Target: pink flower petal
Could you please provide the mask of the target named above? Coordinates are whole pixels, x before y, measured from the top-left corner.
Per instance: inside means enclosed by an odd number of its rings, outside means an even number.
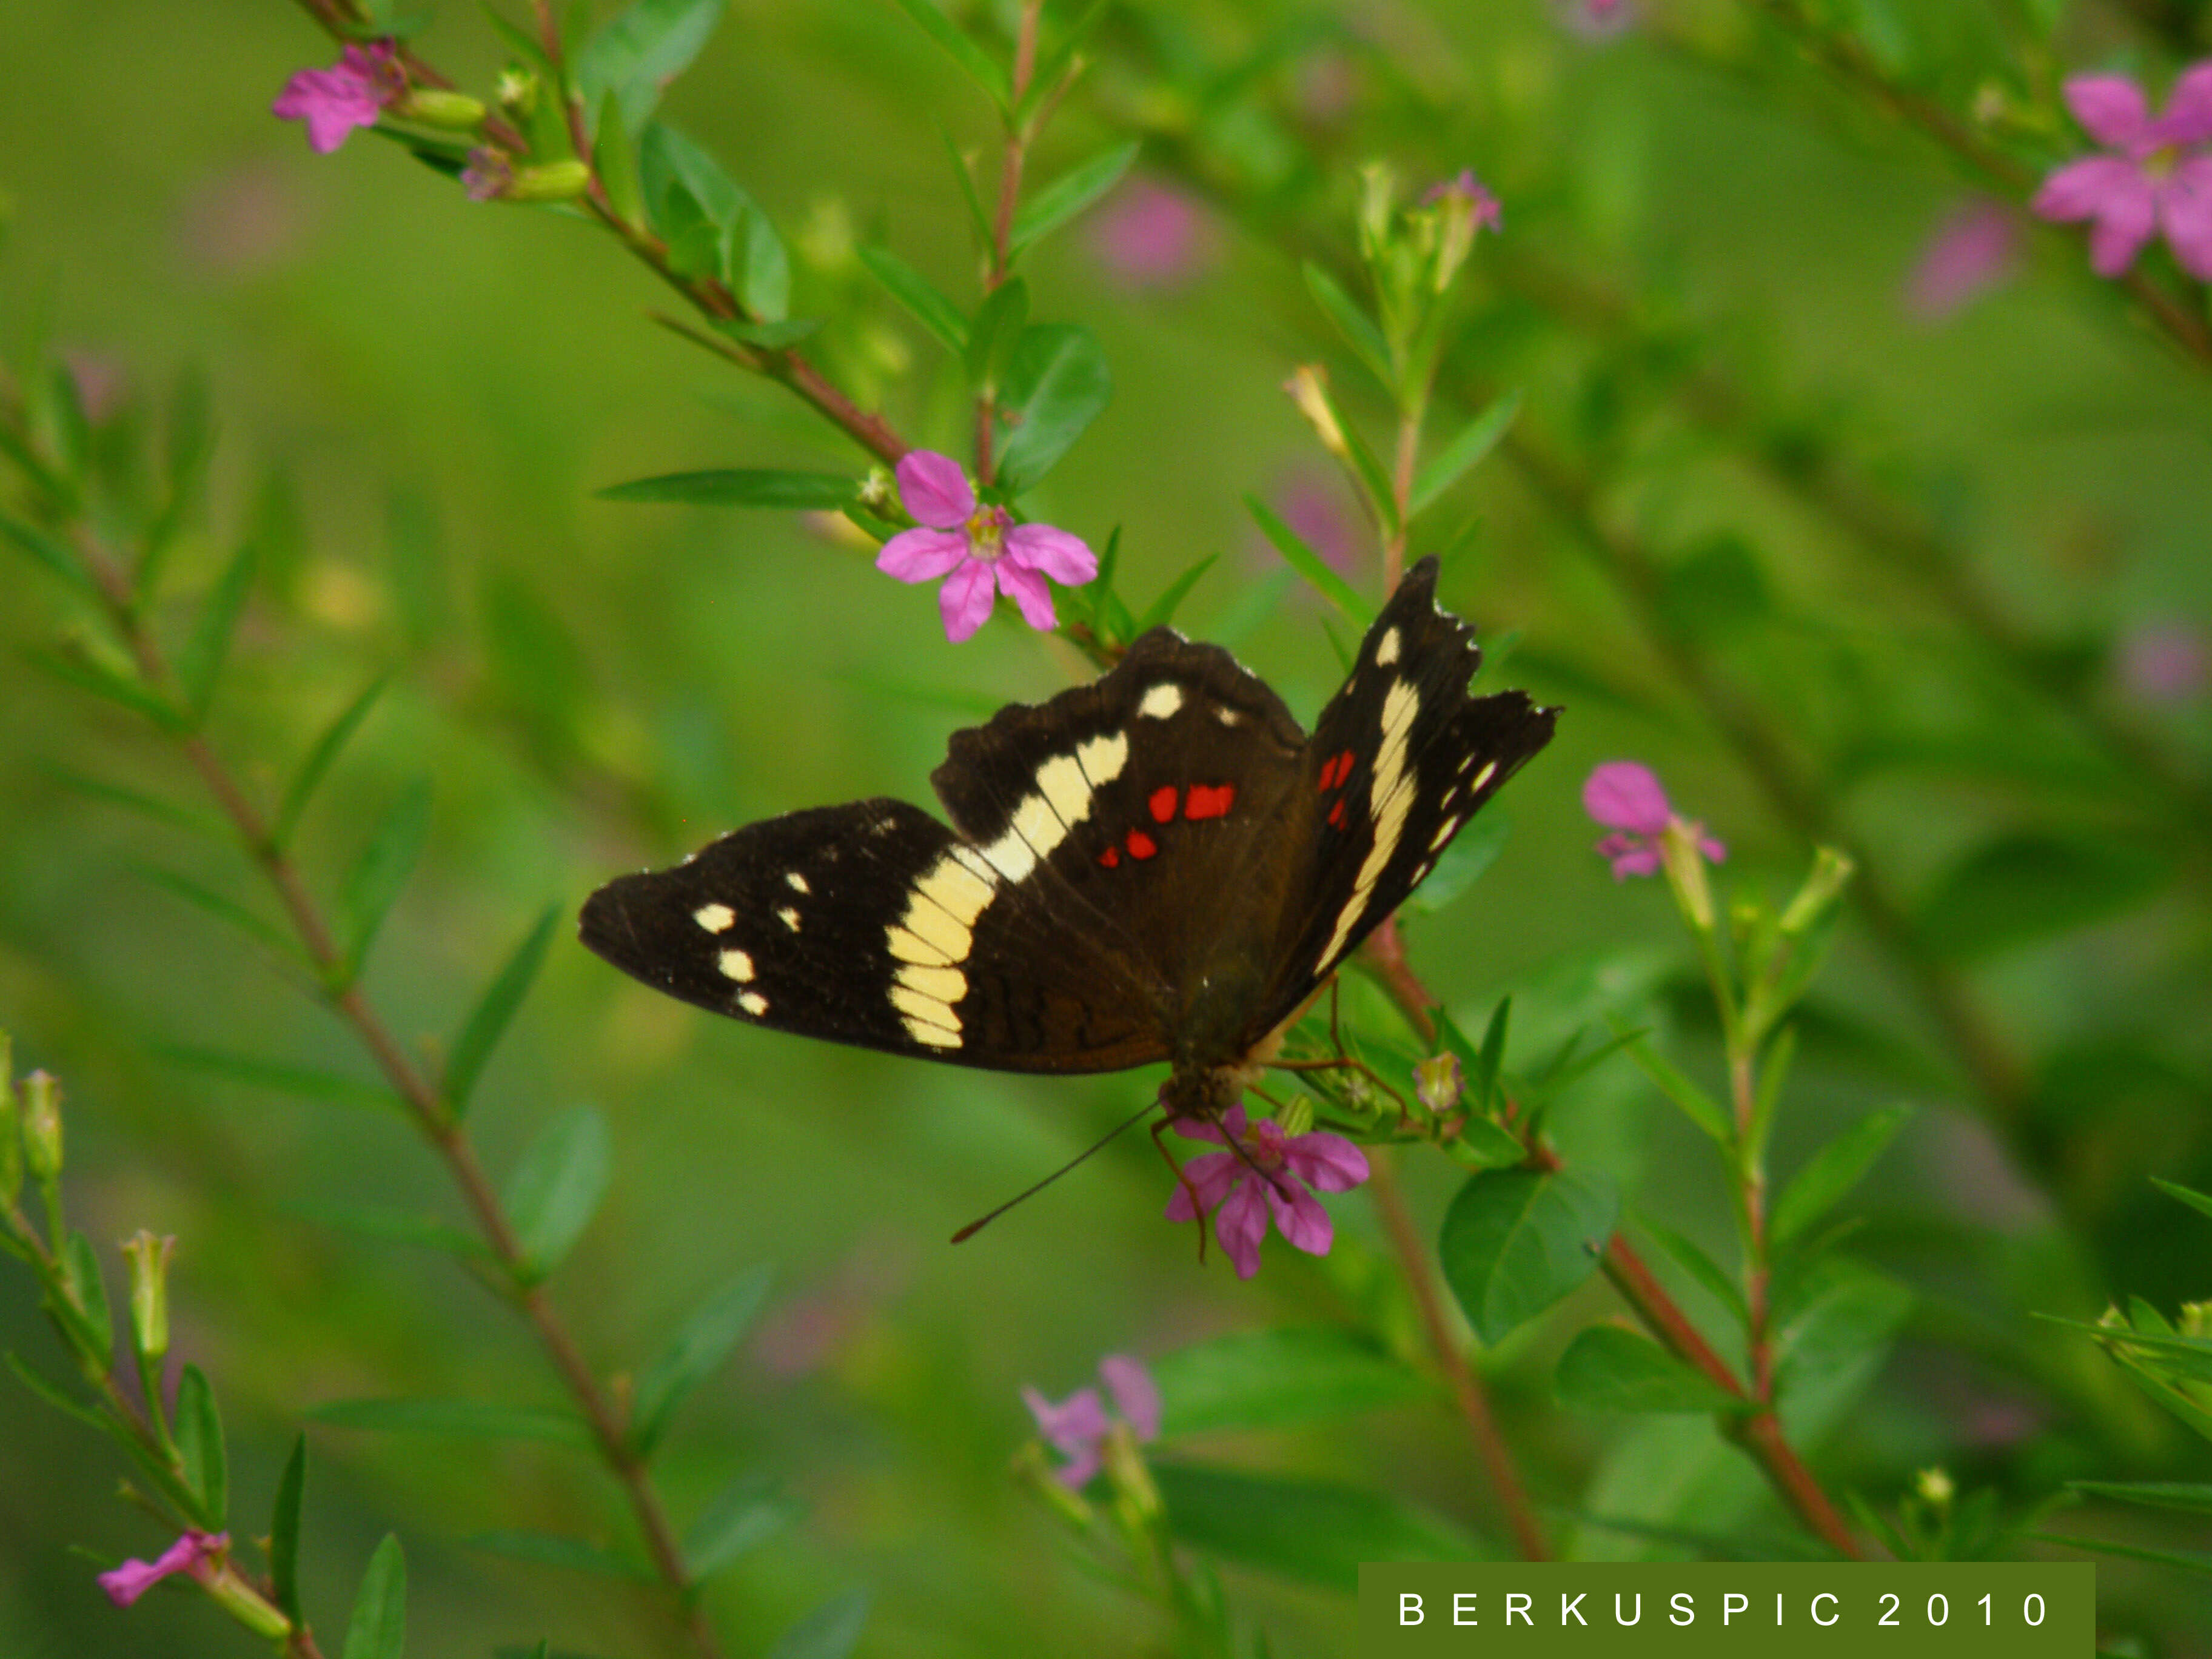
[[[1249,1173],[1248,1167],[1236,1153],[1227,1152],[1195,1157],[1184,1165],[1167,1211],[1167,1219],[1178,1222],[1193,1220],[1218,1206]]]
[[[2166,238],[2179,263],[2199,282],[2212,283],[2212,155],[2198,155],[2183,161],[2168,178],[2161,204],[2161,218]]]
[[[2146,100],[2140,88],[2124,77],[2114,76],[2086,76],[2069,78],[2063,86],[2064,100],[2080,125],[2100,143],[2119,149],[2153,137]]]
[[[969,544],[963,533],[931,527],[902,531],[885,543],[876,562],[878,569],[908,583],[927,580],[946,575],[969,556]]]
[[[2157,125],[2159,136],[2167,143],[2179,145],[2194,144],[2212,141],[2212,61],[2197,64],[2178,78],[2170,94],[2165,112]]]
[[[1014,526],[1006,533],[1006,562],[1039,573],[1064,586],[1080,586],[1093,580],[1098,573],[1096,556],[1079,537],[1051,526],[1031,524]]]
[[[1249,1279],[1257,1273],[1261,1247],[1268,1228],[1269,1204],[1261,1189],[1266,1183],[1252,1182],[1240,1185],[1222,1206],[1215,1218],[1216,1237],[1231,1260],[1240,1279]]]
[[[1606,827],[1650,836],[1662,832],[1672,812],[1666,795],[1652,770],[1638,763],[1625,761],[1605,763],[1594,769],[1582,792],[1585,810],[1595,821]]]
[[[1162,1402],[1158,1390],[1146,1368],[1132,1357],[1117,1354],[1103,1357],[1098,1370],[1112,1396],[1120,1416],[1132,1427],[1140,1443],[1153,1440],[1159,1435],[1162,1416]]]
[[[179,1572],[190,1572],[205,1558],[228,1548],[228,1534],[215,1534],[188,1531],[152,1563],[130,1559],[114,1570],[97,1575],[96,1580],[118,1607],[129,1607],[155,1583]]]
[[[991,568],[995,573],[998,588],[1016,602],[1024,619],[1033,629],[1048,632],[1056,628],[1056,617],[1049,591],[1043,577],[1036,572],[1017,566],[1010,556],[1001,556]]]
[[[2148,192],[2148,185],[2136,164],[2116,157],[2095,156],[2072,162],[2048,177],[2031,203],[2031,210],[2039,216],[2052,221],[2073,221],[2099,216],[2106,211],[2108,204],[2134,194]]]
[[[959,463],[939,453],[912,450],[897,463],[896,472],[901,499],[908,512],[924,526],[943,530],[959,528],[976,509],[977,500]]]
[[[1268,1194],[1269,1204],[1278,1227],[1287,1243],[1308,1255],[1327,1255],[1333,1243],[1333,1224],[1324,1206],[1304,1187],[1291,1184],[1287,1194],[1271,1187]]]
[[[1069,1461],[1054,1472],[1056,1479],[1071,1491],[1081,1491],[1098,1472],[1103,1462],[1098,1443],[1093,1443],[1068,1455]]]
[[[1725,845],[1711,836],[1700,833],[1697,843],[1699,853],[1709,863],[1717,864],[1725,861],[1727,852]]]
[[[381,105],[373,88],[346,68],[301,70],[293,76],[271,106],[271,112],[280,118],[303,120],[312,149],[326,155],[339,148],[353,128],[375,125]]]
[[[1368,1161],[1358,1146],[1342,1137],[1328,1132],[1312,1132],[1290,1141],[1287,1154],[1291,1169],[1312,1187],[1327,1193],[1351,1190],[1368,1179],[1370,1172]]]
[[[1657,873],[1662,860],[1657,848],[1626,835],[1618,834],[1603,838],[1594,849],[1609,861],[1617,882],[1631,877],[1646,877]]]
[[[1106,1433],[1109,1425],[1104,1408],[1095,1389],[1082,1388],[1063,1402],[1055,1405],[1032,1387],[1024,1386],[1021,1396],[1036,1423],[1041,1437],[1062,1452],[1073,1455],[1092,1445]]]
[[[2155,230],[2160,192],[2150,181],[2137,175],[2136,189],[2108,199],[2100,210],[2090,236],[2091,267],[2100,276],[2114,277],[2126,271]]]
[[[971,559],[955,568],[945,579],[939,595],[941,614],[948,640],[957,644],[972,636],[989,617],[994,605],[994,580],[992,565]]]

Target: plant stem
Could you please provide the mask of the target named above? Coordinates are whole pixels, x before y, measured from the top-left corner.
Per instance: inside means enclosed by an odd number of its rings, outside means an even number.
[[[418,1131],[442,1158],[505,1279],[504,1290],[527,1322],[584,1415],[601,1457],[621,1485],[659,1577],[676,1597],[680,1621],[702,1659],[720,1659],[720,1644],[692,1593],[695,1588],[670,1521],[641,1460],[629,1443],[621,1412],[583,1359],[580,1350],[544,1292],[461,1123],[355,981],[347,982],[343,953],[293,862],[276,842],[266,819],[203,736],[187,730],[176,738],[191,766],[275,893],[325,986],[327,1004],[349,1024],[402,1101]],[[176,703],[173,673],[136,607],[125,568],[81,520],[72,526],[75,546],[100,592],[111,624],[131,653],[147,688]]]
[[[1018,33],[1005,146],[983,289],[987,296],[1001,287],[1010,275],[1012,232],[1027,153],[1040,116],[1025,118],[1016,114],[1027,93],[1034,73],[1042,0],[1024,0]],[[975,400],[975,462],[978,484],[988,485],[994,477],[994,430],[996,416],[996,388],[988,363],[985,363]]]

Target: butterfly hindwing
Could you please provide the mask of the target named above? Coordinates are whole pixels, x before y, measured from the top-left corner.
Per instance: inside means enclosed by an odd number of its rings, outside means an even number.
[[[1437,562],[1432,556],[1414,565],[1364,638],[1352,674],[1322,713],[1308,746],[1303,789],[1313,825],[1277,946],[1277,972],[1253,1036],[1288,1015],[1425,878],[1467,821],[1523,763],[1548,743],[1558,710],[1536,708],[1520,690],[1471,697],[1467,688],[1481,659],[1471,629],[1433,603]]]
[[[936,818],[906,802],[881,799],[789,814],[731,832],[674,868],[620,878],[593,894],[582,912],[582,941],[617,967],[668,994],[733,1018],[803,1036],[989,1069],[1070,1073],[1121,1069],[1164,1056],[1144,999],[1116,970]]]

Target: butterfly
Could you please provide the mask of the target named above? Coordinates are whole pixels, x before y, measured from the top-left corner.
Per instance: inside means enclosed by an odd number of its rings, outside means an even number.
[[[1224,649],[1152,628],[1102,678],[955,733],[932,782],[951,823],[887,797],[794,812],[731,831],[672,868],[620,877],[592,894],[581,911],[581,941],[617,968],[665,994],[751,1024],[953,1065],[1026,1073],[1090,1073],[1169,1062],[1160,1100],[1171,1119],[1217,1119],[1231,1106],[1271,1038],[1425,877],[1469,818],[1550,738],[1557,715],[1517,690],[1469,696],[1480,654],[1468,625],[1435,604],[1436,559],[1415,564],[1363,638],[1352,670],[1307,737],[1278,696]]]

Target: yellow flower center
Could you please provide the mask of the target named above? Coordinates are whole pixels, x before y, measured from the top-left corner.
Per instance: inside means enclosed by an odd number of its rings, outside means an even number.
[[[996,506],[981,507],[967,520],[964,527],[972,556],[987,562],[994,561],[1004,550],[1006,534],[1011,525],[1010,515],[1004,507]]]

